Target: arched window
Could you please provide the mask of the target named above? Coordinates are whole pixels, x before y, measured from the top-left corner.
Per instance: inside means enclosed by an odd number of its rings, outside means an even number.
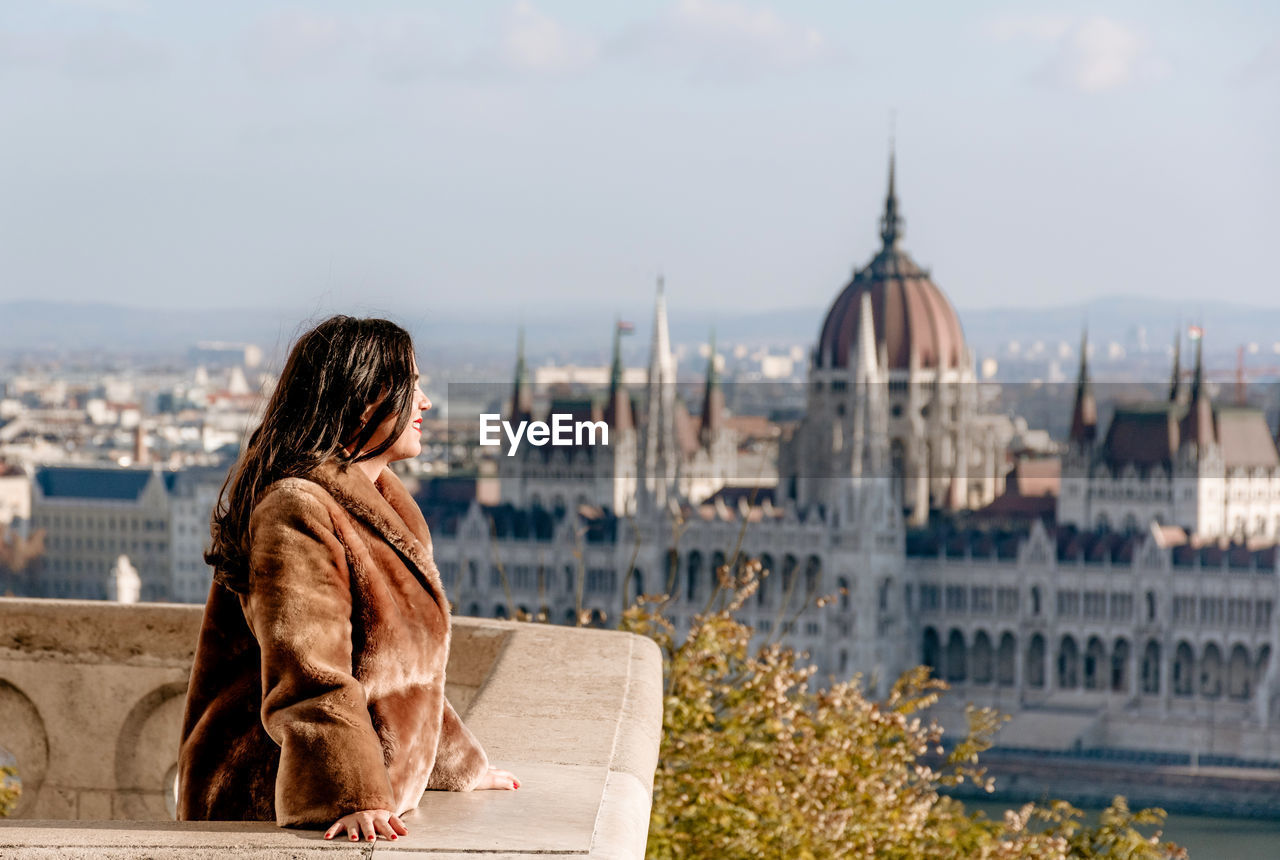
[[[1144,649],[1141,674],[1142,678],[1142,693],[1154,695],[1160,693],[1160,670],[1161,662],[1160,645],[1156,640],[1149,640]]]
[[[1189,643],[1183,641],[1178,644],[1175,653],[1172,676],[1173,692],[1176,696],[1190,697],[1193,693],[1194,659],[1193,651]]]
[[[984,631],[979,631],[975,637],[971,655],[972,671],[972,679],[975,684],[989,685],[994,677],[994,651],[988,634]]]
[[[769,579],[774,569],[774,562],[773,557],[769,554],[763,554],[760,559],[761,563],[761,572],[757,592],[757,604],[762,606],[766,603]]]
[[[789,595],[792,590],[794,575],[798,562],[795,556],[791,554],[787,554],[784,558],[782,576],[782,589],[785,595]]]
[[[1223,661],[1221,651],[1217,644],[1209,643],[1204,650],[1200,668],[1200,692],[1202,696],[1211,699],[1219,698],[1223,691]]]
[[[1113,692],[1122,693],[1129,693],[1129,668],[1130,646],[1126,639],[1120,638],[1114,644],[1111,657],[1110,688]]]
[[[922,663],[931,669],[935,677],[942,677],[941,648],[939,633],[932,627],[926,627],[923,633],[922,652]]]
[[[999,686],[1006,687],[1011,687],[1015,685],[1016,640],[1012,633],[1005,632],[1001,637],[996,660],[996,681]]]
[[[1064,636],[1060,642],[1058,657],[1058,687],[1062,689],[1074,689],[1079,686],[1079,653],[1077,644],[1072,636]]]
[[[953,683],[966,681],[968,675],[967,654],[963,634],[958,630],[952,630],[948,639],[946,655],[946,680]]]
[[[687,567],[686,599],[691,602],[696,600],[698,596],[698,583],[701,576],[702,560],[702,556],[700,552],[695,550],[688,554]]]
[[[1097,637],[1091,637],[1087,643],[1084,660],[1084,689],[1089,690],[1098,690],[1103,688],[1102,674],[1105,670],[1106,658],[1105,647]]]
[[[810,555],[807,562],[805,574],[805,584],[806,598],[811,599],[817,594],[821,586],[821,562],[817,555]]]
[[[1241,644],[1237,644],[1232,649],[1228,665],[1227,676],[1227,693],[1230,698],[1238,700],[1246,700],[1252,695],[1251,674],[1247,649]]]

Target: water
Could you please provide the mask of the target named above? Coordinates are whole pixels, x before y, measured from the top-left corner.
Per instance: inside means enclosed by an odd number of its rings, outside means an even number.
[[[1186,847],[1192,860],[1275,860],[1280,857],[1280,820],[1233,819],[1204,816],[1170,814],[1164,829],[1164,837]]]
[[[1169,814],[1161,837],[1185,847],[1191,860],[1278,860],[1280,856],[1280,819],[1238,819],[1182,814]],[[965,799],[966,810],[983,810],[989,818],[998,819],[1006,808],[1015,808],[1020,804]]]

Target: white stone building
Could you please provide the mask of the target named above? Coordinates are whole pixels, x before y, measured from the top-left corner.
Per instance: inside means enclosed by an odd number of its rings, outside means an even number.
[[[171,471],[93,467],[46,467],[37,470],[32,484],[31,529],[45,531],[45,551],[37,596],[110,600],[113,586],[112,573],[121,555],[126,556],[141,580],[140,600],[149,601],[204,602],[213,574],[203,561],[213,504],[225,470],[218,468]]]
[[[931,511],[979,508],[1003,492],[1006,447],[1014,432],[1008,417],[977,415],[975,366],[955,310],[925,270],[900,247],[904,222],[898,212],[893,159],[880,232],[883,247],[837,296],[823,320],[808,372],[806,417],[780,455],[779,469],[784,493],[802,504],[829,504],[830,478],[849,475],[848,441],[857,421],[869,420],[885,429],[886,460],[880,471],[893,477],[912,525],[924,524]],[[868,379],[885,392],[865,405],[856,393]],[[862,419],[856,413],[865,407],[881,413]]]
[[[1118,404],[1105,436],[1098,439],[1097,408],[1083,352],[1068,450],[1063,462],[1061,494],[1057,522],[1083,528],[1142,529],[1150,522],[1179,527],[1199,540],[1229,539],[1240,542],[1280,541],[1280,455],[1262,409],[1212,403],[1203,379],[1201,340],[1197,339],[1195,370],[1189,390],[1181,383],[1177,359],[1169,395],[1164,401]]]
[[[964,703],[991,704],[1014,716],[998,743],[1041,752],[1089,751],[1237,764],[1280,761],[1280,684],[1273,655],[1280,632],[1275,511],[1270,506],[1276,447],[1258,413],[1212,405],[1199,382],[1160,409],[1123,408],[1101,441],[1086,366],[1082,366],[1057,525],[1035,522],[1029,529],[977,528],[938,513],[979,507],[1002,492],[1017,421],[976,412],[970,356],[946,299],[897,247],[901,227],[891,180],[879,256],[841,294],[824,321],[809,375],[809,411],[780,458],[780,485],[770,488],[721,486],[702,499],[683,490],[679,414],[658,383],[672,377],[661,298],[656,316],[647,398],[636,412],[634,502],[607,493],[581,509],[533,504],[534,475],[501,505],[424,504],[440,568],[460,614],[506,617],[523,612],[555,622],[573,621],[581,609],[593,623],[611,623],[637,593],[667,594],[666,613],[683,632],[715,591],[715,570],[739,549],[772,572],[739,614],[756,629],[756,643],[776,639],[807,652],[822,673],[844,678],[861,671],[876,692],[912,664],[928,663],[953,685],[950,717],[962,722]],[[1152,426],[1164,446],[1154,460],[1131,456],[1151,449]]]

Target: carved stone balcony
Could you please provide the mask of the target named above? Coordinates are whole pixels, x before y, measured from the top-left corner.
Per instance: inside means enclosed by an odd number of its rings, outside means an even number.
[[[448,695],[496,764],[518,773],[523,786],[516,792],[428,793],[406,821],[411,833],[395,842],[323,842],[320,831],[284,830],[271,824],[174,822],[172,796],[181,713],[201,615],[200,607],[153,604],[122,605],[91,601],[0,599],[0,744],[16,757],[24,791],[13,818],[0,820],[0,857],[53,858],[306,856],[323,850],[327,856],[367,856],[374,851],[445,858],[524,857],[547,854],[610,858],[643,858],[661,727],[662,689],[660,653],[651,641],[632,634],[457,617],[448,667]]]

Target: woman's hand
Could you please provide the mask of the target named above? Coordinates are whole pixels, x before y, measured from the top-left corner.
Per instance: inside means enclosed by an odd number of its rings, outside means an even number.
[[[511,772],[490,766],[473,790],[500,789],[510,790],[519,788],[520,783],[517,777]]]
[[[379,835],[394,841],[401,835],[406,835],[408,831],[399,818],[388,810],[382,809],[373,809],[354,812],[341,818],[332,825],[324,835],[324,839],[331,839],[345,828],[351,841],[358,841],[362,830],[367,840],[372,841]]]

